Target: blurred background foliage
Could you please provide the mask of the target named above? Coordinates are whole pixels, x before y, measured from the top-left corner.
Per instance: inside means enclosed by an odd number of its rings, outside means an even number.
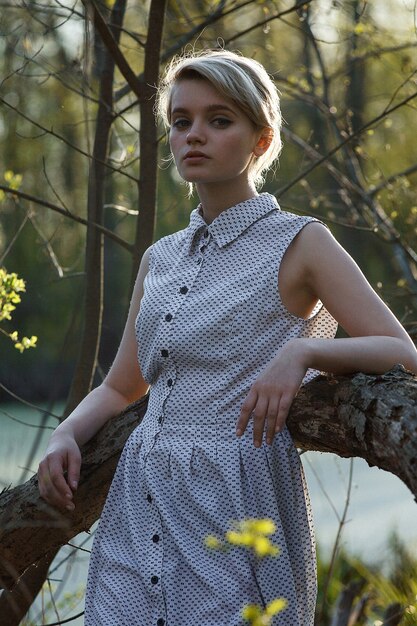
[[[417,76],[415,6],[411,0],[364,1],[312,0],[292,11],[292,1],[178,1],[167,2],[161,64],[188,46],[198,48],[224,46],[261,60],[274,77],[281,94],[284,119],[284,149],[277,172],[269,176],[264,189],[276,194],[284,209],[320,216],[358,262],[371,282],[410,330],[414,331],[415,270],[412,251],[416,248],[417,200],[415,181],[417,146],[415,141]],[[40,204],[43,200],[63,208],[72,215],[86,219],[88,171],[95,130],[102,46],[81,2],[46,0],[42,3],[32,1],[3,4],[0,17],[0,185],[28,193],[40,202],[0,191],[0,265],[24,278],[27,290],[13,320],[22,334],[39,336],[38,347],[20,356],[1,336],[0,383],[29,400],[54,400],[66,396],[74,367],[83,313],[85,226]],[[131,242],[142,200],[137,188],[140,122],[136,99],[116,70],[113,120],[105,182],[104,225],[127,242]],[[108,369],[120,339],[129,300],[131,254],[105,236],[104,313],[97,377]],[[167,160],[168,151],[161,127],[156,238],[185,226],[197,198],[188,199],[186,187],[178,183],[176,173]],[[137,74],[143,72],[149,2],[128,2],[119,47]],[[348,138],[347,143],[318,166],[316,162]]]

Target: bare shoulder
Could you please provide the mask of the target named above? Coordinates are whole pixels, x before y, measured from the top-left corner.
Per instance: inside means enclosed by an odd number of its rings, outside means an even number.
[[[132,401],[146,393],[147,388],[147,384],[144,380],[140,370],[137,358],[137,343],[135,331],[135,322],[140,306],[141,301],[143,294],[143,284],[149,269],[150,247],[143,255],[132,296],[128,315],[122,338],[114,361],[106,378],[106,383],[125,397],[128,401]]]
[[[322,224],[314,222],[304,228],[295,244],[298,249],[297,262],[306,282],[306,288],[318,298],[350,336],[381,335],[404,337],[406,333],[391,311],[374,290],[357,264],[344,248],[339,244],[327,228]]]
[[[317,221],[313,221],[306,224],[300,231],[294,239],[289,248],[294,251],[294,255],[301,264],[304,261],[310,263],[312,254],[317,260],[317,252],[323,250],[327,252],[333,249],[345,252],[327,227],[322,223]]]
[[[285,253],[280,266],[279,275],[279,288],[282,300],[287,309],[294,315],[305,318],[311,314],[319,298],[313,281],[310,276],[310,271],[315,262],[319,250],[324,252],[324,257],[328,257],[326,249],[337,243],[327,228],[319,222],[311,222],[306,224],[294,238]]]

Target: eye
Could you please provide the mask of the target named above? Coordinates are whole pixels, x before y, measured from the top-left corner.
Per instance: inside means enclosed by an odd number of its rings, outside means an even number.
[[[178,118],[172,123],[172,127],[175,128],[179,129],[179,130],[187,128],[189,126],[189,122],[187,119],[183,118]]]
[[[232,123],[230,119],[223,117],[217,117],[212,120],[212,124],[216,126],[214,127],[221,128],[225,128],[229,126]]]

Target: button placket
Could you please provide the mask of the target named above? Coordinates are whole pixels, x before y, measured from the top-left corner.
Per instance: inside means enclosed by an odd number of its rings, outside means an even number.
[[[205,251],[206,251],[210,241],[211,241],[211,237],[210,233],[208,229],[206,229],[203,233],[200,239],[198,246],[198,251],[199,255],[197,260],[197,264],[201,265],[203,261]]]
[[[198,271],[195,264],[195,256],[189,259],[189,264],[180,280],[166,305],[165,313],[162,313],[159,352],[162,363],[162,367],[163,373],[159,383],[165,386],[165,390],[164,395],[166,399],[172,391],[175,385],[176,374],[175,357],[175,349],[171,347],[173,343],[172,337],[175,333],[175,319],[179,311],[188,297],[191,289],[198,275]],[[159,425],[162,426],[164,421],[164,399],[161,403],[160,413],[157,419]]]
[[[152,531],[148,536],[149,537],[144,559],[146,580],[149,591],[153,598],[152,602],[153,606],[153,616],[152,623],[157,624],[160,619],[166,621],[165,603],[163,595],[162,573],[163,553],[163,543],[162,524],[157,502],[146,479],[147,472],[153,475],[155,471],[155,461],[150,460],[149,465],[146,466],[145,475],[144,494],[148,503],[147,510],[147,523]]]

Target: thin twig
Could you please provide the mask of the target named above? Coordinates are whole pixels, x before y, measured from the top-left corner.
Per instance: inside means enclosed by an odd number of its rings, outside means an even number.
[[[64,216],[85,226],[92,225],[104,235],[108,237],[130,252],[131,254],[133,251],[133,246],[121,238],[117,236],[114,232],[103,226],[80,217],[65,209],[47,201],[22,191],[13,189],[0,183],[0,190],[23,199],[48,208]]]
[[[330,561],[327,575],[323,586],[322,599],[318,621],[318,625],[323,623],[324,610],[327,598],[328,590],[333,573],[333,570],[336,562],[336,558],[339,547],[342,531],[346,523],[347,514],[349,509],[353,478],[353,471],[354,459],[351,457],[350,462],[348,484],[343,512],[339,524],[334,543]]]
[[[4,385],[0,382],[0,388],[2,389],[9,395],[19,402],[23,404],[40,412],[44,415],[47,415],[53,417],[59,421],[61,421],[61,416],[55,414],[48,410],[42,408],[22,398],[9,389]]]
[[[44,133],[52,136],[58,139],[83,156],[87,157],[89,160],[93,160],[93,156],[68,140],[62,135],[54,131],[52,127],[48,129],[28,116],[16,107],[11,105],[4,98],[0,97],[0,103],[4,104],[18,115],[34,126],[38,128]],[[138,183],[138,179],[119,168],[113,167],[108,161],[98,160],[96,159],[98,163],[106,167],[114,173],[118,173],[131,180],[136,183]],[[113,113],[115,119],[117,114]]]
[[[0,265],[2,265],[5,259],[9,253],[19,236],[29,218],[30,213],[28,212],[25,216],[22,222],[14,235],[11,240],[9,244],[6,248],[3,254],[0,258]]]
[[[61,620],[57,622],[46,624],[38,625],[41,626],[60,626],[63,624],[69,623],[75,620],[84,615],[84,611],[81,612],[69,618]]]
[[[47,426],[36,424],[32,424],[24,421],[15,417],[8,412],[2,408],[0,408],[0,413],[2,414],[11,420],[15,422],[23,425],[27,427],[44,430],[55,430],[55,427]]]

